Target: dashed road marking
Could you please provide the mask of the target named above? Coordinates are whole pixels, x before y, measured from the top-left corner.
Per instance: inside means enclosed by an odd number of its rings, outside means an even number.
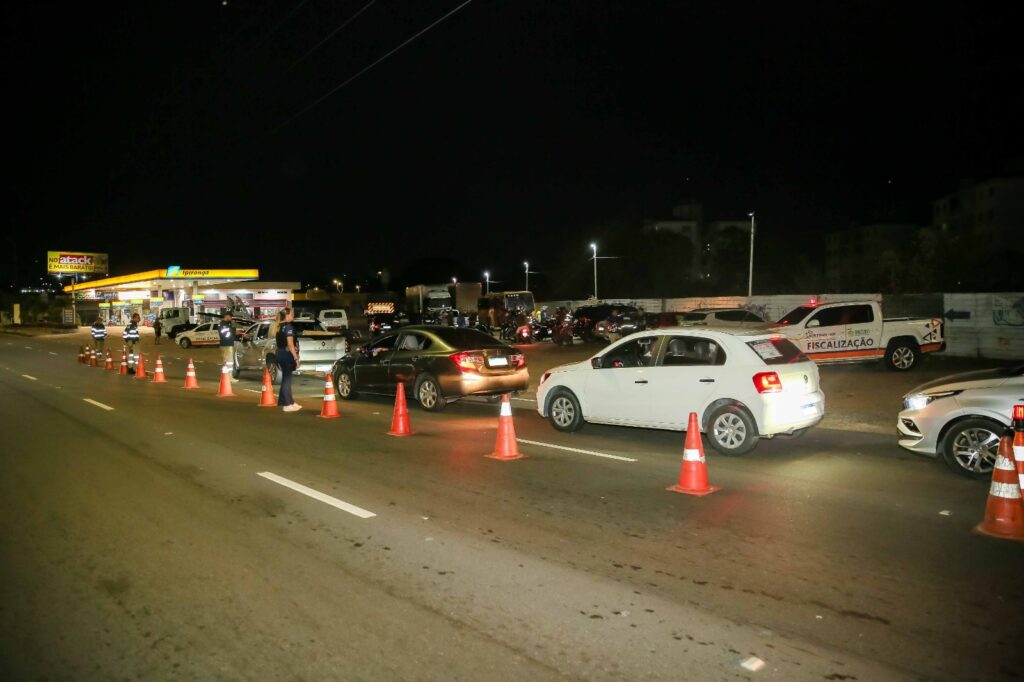
[[[47,352],[51,355],[55,356],[59,355],[56,353],[51,351]]]
[[[249,392],[258,393],[262,393],[262,391],[260,390],[253,389],[247,388],[242,389]]]
[[[257,472],[259,476],[283,486],[361,518],[366,519],[376,516],[374,513],[320,492],[316,490],[269,472]]]
[[[20,375],[25,378],[34,381],[39,380],[35,377],[30,375],[25,374]]]
[[[536,403],[536,399],[524,398],[514,397],[510,399],[514,401],[525,402]]]
[[[83,398],[83,402],[84,401],[107,411],[113,411],[115,408],[95,400],[88,398]]]
[[[622,456],[570,447],[547,443],[517,438],[517,442],[525,444],[551,448],[554,449],[593,456],[627,462],[636,462],[636,459]]]

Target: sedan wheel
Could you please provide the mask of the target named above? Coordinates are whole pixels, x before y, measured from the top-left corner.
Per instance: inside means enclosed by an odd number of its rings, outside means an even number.
[[[724,455],[741,455],[747,453],[755,447],[758,438],[755,424],[752,418],[746,410],[738,406],[732,405],[726,405],[716,410],[710,418],[708,431],[710,444],[718,452]]]
[[[416,396],[419,403],[425,410],[432,411],[440,411],[446,406],[446,400],[442,397],[440,388],[437,382],[433,377],[425,376],[419,382],[416,388]]]
[[[190,340],[186,337],[184,337],[180,339],[179,343],[182,348],[186,349],[188,348],[192,345]]]
[[[348,400],[355,398],[353,378],[351,374],[345,370],[337,374],[335,381],[335,390],[338,396],[343,399]]]
[[[998,423],[985,419],[967,419],[953,427],[946,435],[942,444],[942,453],[944,461],[954,472],[970,478],[988,478],[991,474],[998,452],[999,434],[1004,428]]]
[[[584,422],[578,401],[573,394],[564,389],[555,395],[551,401],[548,410],[551,423],[557,430],[565,432],[573,432],[581,428]]]

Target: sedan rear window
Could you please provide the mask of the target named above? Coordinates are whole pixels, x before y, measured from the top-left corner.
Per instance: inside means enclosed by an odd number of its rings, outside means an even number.
[[[682,315],[682,320],[685,322],[701,321],[705,320],[707,313],[700,313],[690,312]]]
[[[446,327],[432,330],[443,342],[452,347],[457,349],[502,348],[506,345],[490,336],[476,330],[453,327]]]
[[[797,346],[787,339],[779,337],[746,342],[747,344],[766,365],[790,364],[810,360],[800,350]]]

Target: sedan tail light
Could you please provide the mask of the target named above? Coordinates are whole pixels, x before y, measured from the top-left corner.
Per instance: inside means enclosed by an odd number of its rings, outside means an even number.
[[[508,357],[511,365],[518,369],[526,366],[526,359],[524,354],[514,354]]]
[[[451,355],[451,359],[460,372],[474,372],[479,370],[483,364],[484,359],[478,355],[467,352],[459,352]]]
[[[778,393],[782,392],[782,386],[780,378],[776,372],[761,372],[754,375],[752,379],[756,389],[759,394],[770,393]]]

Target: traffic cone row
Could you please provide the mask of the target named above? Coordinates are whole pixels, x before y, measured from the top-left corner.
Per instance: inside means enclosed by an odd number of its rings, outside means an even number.
[[[78,356],[78,364],[85,364],[86,360],[85,351],[85,346],[80,345]]]
[[[690,412],[684,446],[684,454],[678,483],[666,489],[675,492],[697,496],[704,496],[721,488],[709,484],[705,456],[702,444],[697,413]]]
[[[146,379],[146,373],[144,356],[140,352],[137,356],[137,359],[135,373],[135,379]]]
[[[91,367],[95,367],[98,365],[96,357],[96,351],[93,347],[89,351],[89,358],[88,365]]]

